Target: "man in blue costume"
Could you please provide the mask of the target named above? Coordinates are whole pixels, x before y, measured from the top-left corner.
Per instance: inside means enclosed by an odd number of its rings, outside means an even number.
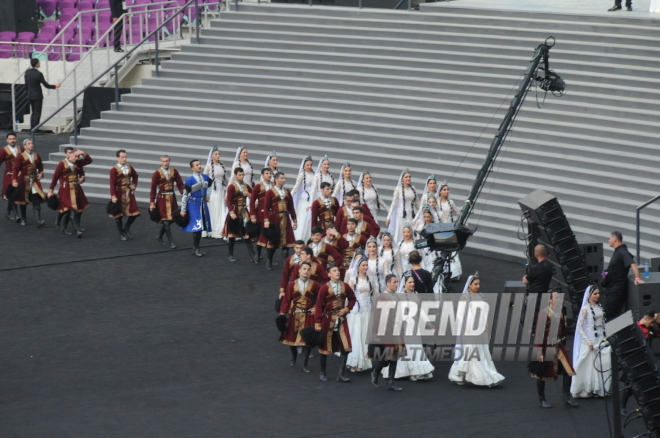
[[[211,233],[211,224],[208,206],[209,197],[207,192],[211,182],[210,177],[202,173],[202,168],[199,160],[191,160],[190,165],[193,174],[184,181],[184,193],[182,199],[181,214],[182,218],[189,214],[189,221],[187,226],[182,228],[183,231],[193,233],[194,245],[194,255],[201,258],[204,254],[200,249],[201,236],[203,231]]]

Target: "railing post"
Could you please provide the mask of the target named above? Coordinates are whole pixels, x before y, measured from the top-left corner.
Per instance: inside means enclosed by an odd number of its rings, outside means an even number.
[[[235,0],[236,13],[237,11],[238,13],[239,7],[239,0]],[[311,3],[311,0],[310,1]]]
[[[196,30],[196,38],[197,44],[200,44],[200,35],[199,37],[200,31],[200,20],[201,22],[200,11],[198,5],[198,0],[195,0]]]
[[[155,43],[155,63],[156,77],[159,77],[159,49],[158,38],[156,38]]]
[[[640,257],[641,251],[640,244],[641,240],[640,223],[641,222],[640,217],[641,208],[637,208],[636,211],[636,258],[635,260],[639,267],[640,265],[641,267],[641,261]]]
[[[16,103],[16,92],[15,94],[16,80],[12,85],[12,130],[14,130],[17,126],[16,125],[17,120]]]
[[[409,13],[412,9],[412,0],[408,0],[408,11]]]
[[[74,97],[73,104],[73,121],[74,141],[74,145],[78,145],[77,123],[77,99],[78,98]]]
[[[359,0],[359,9],[362,9],[363,7],[363,1],[361,0]]]
[[[115,85],[115,98],[116,110],[119,111],[119,96],[118,77],[118,67],[115,63],[114,69]]]

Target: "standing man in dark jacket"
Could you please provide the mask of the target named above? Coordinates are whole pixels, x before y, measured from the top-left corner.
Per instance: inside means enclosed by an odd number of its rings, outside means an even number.
[[[42,85],[49,89],[55,89],[60,87],[60,84],[51,85],[46,82],[42,73],[38,69],[40,65],[39,59],[32,58],[30,62],[32,67],[25,72],[24,78],[29,102],[31,109],[31,129],[33,129],[39,125],[44,98],[41,87]]]
[[[534,249],[534,256],[537,261],[530,269],[528,274],[523,277],[522,281],[527,285],[528,293],[533,294],[546,293],[550,290],[550,285],[553,275],[553,266],[551,262],[547,260],[547,250],[544,245],[537,245]]]
[[[610,247],[614,248],[614,253],[611,258],[604,278],[601,284],[605,291],[605,300],[604,309],[607,320],[611,320],[620,315],[627,301],[628,293],[628,278],[629,270],[632,269],[635,276],[634,284],[643,284],[644,282],[640,277],[639,269],[627,247],[622,241],[623,237],[621,233],[617,231],[613,231],[610,235],[608,242]]]
[[[123,21],[119,19],[124,13],[123,4],[123,0],[110,0],[111,17],[111,21],[113,24],[119,20],[119,23],[115,27],[113,32],[114,42],[114,52],[124,52],[121,48],[121,41],[120,37],[123,32]]]

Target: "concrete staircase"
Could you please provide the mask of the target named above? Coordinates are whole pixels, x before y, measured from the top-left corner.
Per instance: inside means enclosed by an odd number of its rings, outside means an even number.
[[[635,207],[658,193],[660,153],[660,26],[655,21],[605,17],[538,15],[444,7],[439,12],[415,13],[297,5],[241,4],[240,11],[225,12],[202,32],[202,44],[185,46],[162,66],[160,78],[148,78],[129,95],[123,95],[120,110],[107,112],[79,137],[79,146],[95,159],[87,171],[86,193],[91,197],[108,198],[108,168],[115,164],[114,151],[124,147],[143,180],[136,193],[143,202],[148,198],[148,182],[161,154],[170,154],[175,165],[186,175],[190,158],[205,159],[211,146],[220,145],[226,165],[231,163],[237,145],[248,146],[252,163],[259,168],[270,151],[277,150],[282,168],[293,181],[302,157],[310,153],[315,160],[328,153],[335,175],[344,161],[350,161],[355,174],[369,168],[382,197],[387,203],[402,168],[409,167],[419,194],[429,173],[450,181],[453,198],[461,205],[536,46],[552,34],[558,41],[551,53],[551,67],[567,81],[567,95],[560,99],[549,96],[540,110],[543,94],[532,89],[469,221],[479,229],[468,245],[470,250],[497,253],[510,258],[523,259],[524,244],[517,237],[521,216],[516,201],[538,187],[558,196],[576,234],[596,236],[605,241],[610,230],[620,229],[633,249]],[[643,258],[660,253],[658,206],[649,208],[643,218]],[[57,153],[50,158],[53,164],[62,157]]]

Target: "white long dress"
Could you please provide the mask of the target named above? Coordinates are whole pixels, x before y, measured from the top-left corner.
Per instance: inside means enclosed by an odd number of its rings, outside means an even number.
[[[352,190],[355,190],[357,186],[351,179],[351,181],[339,180],[334,187],[332,195],[336,197],[339,201],[339,205],[343,205],[344,194]]]
[[[310,172],[311,173],[303,173],[299,174],[295,185],[291,192],[291,193],[294,198],[298,197],[298,203],[295,205],[297,221],[297,228],[294,232],[295,238],[297,240],[302,240],[306,242],[311,237],[311,210],[308,210],[315,198],[312,198],[314,174]]]
[[[458,217],[460,213],[453,200],[449,199],[449,201],[439,202],[441,214],[440,220],[444,223],[453,223]],[[462,274],[462,267],[458,253],[457,251],[452,254],[452,259],[450,263],[450,267],[452,275],[452,280],[459,280]]]
[[[578,333],[574,336],[580,336],[580,345],[577,360],[573,363],[576,374],[572,379],[571,394],[576,398],[584,398],[596,395],[603,397],[610,391],[611,381],[611,351],[609,346],[602,349],[599,358],[598,353],[600,344],[605,337],[604,326],[604,316],[603,309],[599,306],[594,307],[587,303],[580,311],[577,325]],[[594,368],[594,362],[599,370],[608,371],[602,375]],[[587,345],[593,345],[594,349],[590,350]],[[605,380],[605,387],[602,385]]]
[[[404,189],[404,193],[405,203],[402,204],[401,186],[397,186],[393,193],[393,199],[387,217],[390,221],[390,225],[388,229],[393,238],[394,243],[402,240],[402,229],[404,224],[412,222],[416,211],[414,211],[418,206],[416,202],[412,205],[416,197],[415,192],[412,188]]]
[[[214,181],[210,187],[210,191],[208,207],[211,221],[211,231],[210,235],[203,230],[202,237],[222,238],[222,234],[227,213],[225,194],[226,175],[222,166],[217,166],[209,164],[205,166],[204,173]]]
[[[463,351],[462,357],[454,362],[451,368],[448,376],[449,380],[460,384],[468,382],[478,386],[494,386],[503,381],[505,377],[498,373],[492,360],[488,344],[469,344],[462,342],[456,346],[460,346]],[[468,312],[472,312],[474,318],[476,310],[471,300],[468,303]],[[485,324],[486,315],[480,311],[480,318],[484,319],[483,323]],[[459,322],[459,327],[462,323],[463,322]]]
[[[415,251],[414,240],[411,242],[402,242],[399,246],[399,255],[401,274],[402,274],[406,271],[411,269],[411,266],[408,260],[409,256],[411,252]]]
[[[399,279],[402,274],[399,255],[398,249],[383,250],[382,247],[379,247],[379,257],[383,259],[383,263],[387,265],[389,268],[390,273],[395,274]]]
[[[374,281],[377,290],[381,291],[385,289],[385,277],[391,273],[391,261],[388,259],[380,256],[376,259],[368,259],[368,268],[367,273]]]
[[[418,380],[422,380],[429,379],[433,377],[434,366],[432,364],[427,358],[422,344],[406,344],[406,356],[398,360],[396,369],[395,378],[401,378],[413,376]],[[389,365],[383,369],[382,373],[383,377],[389,377]]]
[[[660,0],[651,0],[650,3],[650,7],[649,11],[653,13],[660,13]]]
[[[378,197],[377,193],[375,189],[371,188],[362,187],[360,190],[362,201],[362,203],[366,204],[370,211],[375,221],[378,223],[378,205],[377,201]]]
[[[368,275],[367,279],[355,278],[350,279],[348,283],[354,291],[356,298],[356,304],[351,312],[346,316],[352,345],[352,349],[347,358],[347,367],[354,368],[354,371],[362,371],[372,368],[372,362],[366,356],[368,347],[366,343],[368,331],[369,320],[372,306],[371,297],[372,293],[377,291],[372,280]]]
[[[319,173],[314,175],[313,183],[312,202],[321,196],[321,192],[320,187],[321,183],[328,182],[331,186],[334,191],[334,179],[330,173],[326,174]]]

